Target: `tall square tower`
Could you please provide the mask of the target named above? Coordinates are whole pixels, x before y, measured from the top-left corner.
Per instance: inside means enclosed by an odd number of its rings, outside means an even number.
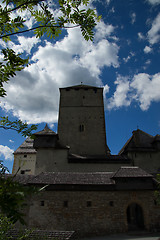
[[[58,131],[59,139],[61,143],[70,147],[70,153],[85,156],[103,156],[111,153],[106,143],[105,119],[104,116],[103,92],[103,88],[96,87],[84,85],[71,86],[73,87],[60,88],[60,105],[59,110]]]

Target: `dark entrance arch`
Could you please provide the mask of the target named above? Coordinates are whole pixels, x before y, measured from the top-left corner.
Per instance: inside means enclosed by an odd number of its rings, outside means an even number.
[[[133,203],[129,205],[127,209],[127,218],[128,226],[128,230],[143,230],[144,228],[144,219],[142,207],[135,203]]]

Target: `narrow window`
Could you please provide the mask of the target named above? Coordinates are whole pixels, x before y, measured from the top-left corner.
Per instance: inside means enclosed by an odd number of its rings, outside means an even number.
[[[26,155],[25,153],[24,158],[27,158],[27,154]]]
[[[114,206],[114,202],[112,201],[110,201],[109,204],[110,206]]]
[[[21,170],[21,174],[25,174],[25,171],[23,170]]]
[[[64,201],[63,204],[64,207],[67,208],[68,208],[68,201]]]
[[[87,201],[87,203],[86,201],[87,207],[91,207],[92,206],[92,202],[91,201]]]
[[[79,130],[80,132],[84,132],[84,125],[82,124],[79,126]]]
[[[44,206],[44,201],[41,201],[40,204],[40,206]]]

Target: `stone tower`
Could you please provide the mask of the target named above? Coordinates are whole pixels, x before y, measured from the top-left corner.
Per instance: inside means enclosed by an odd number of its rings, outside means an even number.
[[[59,110],[58,131],[59,139],[62,144],[70,147],[70,153],[85,156],[103,156],[109,154],[110,150],[106,144],[106,139],[105,122],[104,115],[103,92],[103,88],[96,87],[84,85],[71,86],[73,87],[60,88],[60,105]]]

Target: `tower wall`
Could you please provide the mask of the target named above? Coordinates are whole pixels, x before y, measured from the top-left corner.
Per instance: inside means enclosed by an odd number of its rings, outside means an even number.
[[[105,155],[109,149],[106,145],[106,139],[105,122],[104,115],[103,92],[103,88],[99,88],[81,85],[76,87],[62,88],[60,90],[60,105],[59,112],[58,131],[59,139],[62,144],[70,146],[70,152],[73,153],[83,155]]]

